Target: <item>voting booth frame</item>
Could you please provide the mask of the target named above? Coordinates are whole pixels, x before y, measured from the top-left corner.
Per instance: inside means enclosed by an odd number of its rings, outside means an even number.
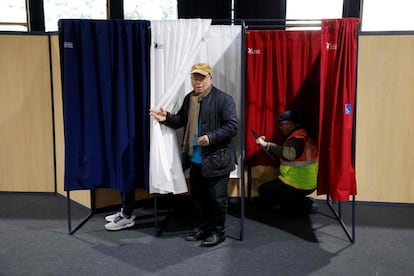
[[[271,160],[253,144],[250,129],[255,129],[258,133],[262,133],[278,138],[274,121],[275,115],[289,108],[299,109],[303,111],[301,118],[307,118],[306,125],[314,128],[313,136],[318,143],[319,153],[319,164],[317,195],[326,195],[326,203],[343,229],[351,243],[355,243],[355,200],[356,190],[355,167],[355,140],[357,52],[357,43],[359,19],[354,18],[321,20],[317,25],[321,26],[320,36],[316,44],[307,42],[319,66],[309,66],[313,70],[320,70],[316,73],[312,72],[300,77],[296,81],[306,81],[307,89],[301,89],[305,83],[300,83],[293,95],[288,91],[282,92],[287,94],[281,96],[277,87],[270,87],[270,92],[260,86],[266,79],[259,79],[249,66],[254,64],[266,67],[264,61],[257,57],[261,47],[272,47],[262,42],[270,38],[275,38],[282,33],[294,34],[298,32],[290,32],[287,28],[292,28],[294,20],[289,20],[289,27],[286,20],[265,20],[261,26],[259,20],[254,20],[254,25],[249,25],[249,20],[241,20],[235,23],[240,24],[241,30],[241,93],[240,101],[241,115],[241,124],[240,147],[241,158],[240,171],[247,173],[247,180],[243,173],[240,174],[240,231],[238,239],[242,241],[244,237],[245,209],[245,200],[251,200],[251,167],[257,165],[268,165]],[[68,225],[70,236],[78,230],[95,214],[95,191],[91,188],[90,193],[91,206],[90,213],[76,226],[72,228],[70,191],[67,191]],[[161,235],[171,210],[167,210],[167,215],[162,224],[159,223],[159,211],[157,207],[157,201],[158,195],[153,195],[154,205],[154,223],[157,236]],[[351,232],[344,220],[343,211],[343,202],[348,201],[351,197]],[[272,102],[276,105],[269,109],[255,103],[255,99],[260,102],[261,97],[269,97],[268,101]],[[338,61],[338,55],[346,55],[348,59],[344,62]],[[350,47],[345,48],[339,45],[339,41],[350,43]],[[333,101],[338,105],[343,105],[343,112],[338,112],[338,106],[333,106]],[[319,81],[308,80],[310,75],[315,76]],[[247,198],[245,194],[245,185],[247,181]],[[335,137],[339,131],[342,137]],[[308,34],[304,34],[305,39],[309,39]],[[257,95],[258,91],[262,91],[263,95]],[[308,102],[314,98],[318,102]],[[271,110],[270,114],[261,110]],[[306,20],[300,20],[299,26]],[[265,124],[258,124],[264,120]],[[316,31],[311,31],[313,36]],[[319,48],[314,48],[317,43]],[[343,87],[337,86],[344,83]],[[334,79],[339,75],[340,79]],[[347,72],[341,74],[336,72]],[[263,78],[269,77],[265,74]],[[341,156],[341,160],[336,159]]]

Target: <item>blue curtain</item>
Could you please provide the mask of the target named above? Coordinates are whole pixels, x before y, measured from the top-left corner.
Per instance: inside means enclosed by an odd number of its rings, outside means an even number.
[[[123,192],[132,191],[137,187],[144,187],[148,192],[149,162],[149,129],[148,125],[149,93],[149,67],[150,21],[138,20],[65,20],[59,20],[59,34],[62,70],[62,83],[65,145],[65,166],[64,187],[65,191],[76,190],[92,190],[98,188],[112,188]]]

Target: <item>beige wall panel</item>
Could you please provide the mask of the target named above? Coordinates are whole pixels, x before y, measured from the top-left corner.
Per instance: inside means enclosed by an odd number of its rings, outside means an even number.
[[[49,192],[54,192],[54,172],[53,141],[50,75],[48,36],[10,35],[0,35],[0,162],[0,191]]]
[[[239,178],[232,178],[229,180],[228,191],[228,195],[231,197],[239,197],[241,194],[241,188],[240,184],[241,182]],[[247,190],[245,187],[245,194],[247,195]],[[248,186],[244,186],[246,187]]]
[[[100,189],[96,190],[96,208],[102,208],[104,207],[117,205],[121,204],[121,200],[119,191],[112,189]],[[152,196],[140,188],[137,188],[135,192],[135,197],[136,201],[152,198]]]
[[[367,201],[414,203],[414,130],[413,126],[414,110],[413,106],[414,100],[414,35],[389,35],[387,36],[359,36],[359,47],[357,103],[356,167],[358,191],[357,200]]]
[[[271,180],[276,178],[279,174],[279,173],[276,167],[268,166],[255,166],[251,168],[251,197],[255,197],[259,196],[257,191],[260,185]],[[245,185],[246,197],[248,193],[248,174],[247,169],[246,167],[245,174]]]
[[[59,46],[58,35],[51,35],[51,51],[52,69],[53,91],[53,105],[54,109],[55,131],[55,140],[56,167],[57,193],[65,195],[63,182],[64,180],[64,140],[63,117],[62,90],[61,85],[61,78],[60,61]]]

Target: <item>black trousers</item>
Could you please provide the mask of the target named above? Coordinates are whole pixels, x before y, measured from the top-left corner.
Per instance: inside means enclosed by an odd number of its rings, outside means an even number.
[[[122,210],[123,214],[129,217],[132,215],[134,209],[135,197],[135,191],[130,191],[132,192],[122,192],[120,193],[122,202]]]
[[[294,212],[297,211],[299,212],[308,206],[307,205],[306,196],[310,194],[315,191],[315,189],[309,190],[305,190],[297,189],[284,183],[283,181],[278,178],[274,179],[261,185],[258,189],[259,197],[264,207],[271,207],[276,205],[283,209],[290,209]]]
[[[190,189],[192,198],[199,216],[199,229],[209,232],[216,232],[223,235],[225,231],[225,224],[228,206],[228,190],[229,174],[216,177],[204,177],[201,172],[201,165],[192,163],[190,170]]]

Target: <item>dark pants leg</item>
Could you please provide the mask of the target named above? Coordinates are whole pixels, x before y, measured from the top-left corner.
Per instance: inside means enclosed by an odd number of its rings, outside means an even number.
[[[135,197],[135,191],[131,191],[133,192],[121,192],[122,206],[122,211],[124,216],[129,217],[132,215],[134,209]]]
[[[224,234],[225,228],[225,223],[228,206],[227,198],[228,192],[227,194],[229,175],[227,175],[216,177],[204,177],[201,173],[201,165],[193,164],[190,171],[190,183],[191,195],[199,214],[199,228],[208,232],[215,231],[221,234]]]
[[[278,205],[284,209],[290,209],[294,212],[299,212],[306,207],[306,196],[312,193],[316,189],[310,190],[304,190],[296,189],[286,184],[278,178],[274,179],[261,185],[258,190],[259,196],[265,208],[270,208],[271,206]]]

